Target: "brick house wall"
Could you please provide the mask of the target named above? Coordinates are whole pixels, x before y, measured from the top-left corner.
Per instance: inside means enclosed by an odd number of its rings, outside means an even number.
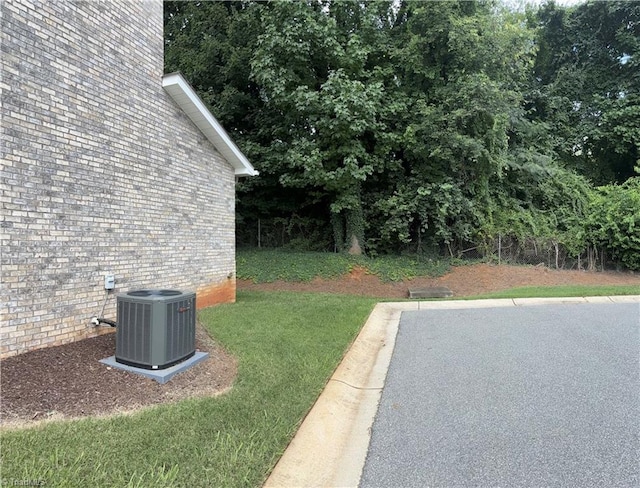
[[[90,317],[99,316],[105,297],[103,274],[110,272],[116,276],[116,290],[108,297],[103,317],[116,319],[116,293],[138,288],[173,288],[196,291],[198,307],[235,300],[235,171],[163,89],[163,10],[161,0],[107,2],[6,0],[1,3],[2,107],[2,165],[0,179],[1,282],[0,297],[1,342],[0,358],[42,347],[74,341],[111,330],[107,327],[91,328]]]

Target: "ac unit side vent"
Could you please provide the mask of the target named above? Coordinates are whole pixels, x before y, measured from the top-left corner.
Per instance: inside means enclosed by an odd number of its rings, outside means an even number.
[[[117,307],[117,321],[120,325],[116,329],[116,358],[120,358],[124,360],[146,364],[151,364],[151,347],[150,343],[151,333],[151,305],[149,304],[132,302],[124,300],[118,300]]]
[[[195,318],[196,300],[195,293],[176,290],[136,290],[118,295],[117,305],[116,351],[115,358],[116,362],[146,369],[164,369],[195,355]]]
[[[183,300],[183,301],[167,304],[167,330],[166,353],[166,357],[184,357],[192,351],[195,343],[195,327],[191,327],[190,324],[195,323],[195,311],[191,300]]]

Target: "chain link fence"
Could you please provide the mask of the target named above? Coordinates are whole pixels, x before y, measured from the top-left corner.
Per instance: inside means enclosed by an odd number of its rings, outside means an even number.
[[[273,218],[259,219],[244,218],[236,221],[236,242],[239,247],[262,248],[285,248],[300,251],[325,251],[333,248],[331,228],[326,225],[323,220],[299,217],[295,215],[287,218]]]
[[[479,260],[493,262],[500,264],[509,264],[543,266],[554,269],[570,269],[596,271],[612,270],[620,267],[605,250],[590,247],[584,252],[578,255],[571,255],[563,245],[556,241],[547,239],[538,239],[532,238],[520,239],[509,236],[500,235],[492,241],[486,244],[483,248],[473,247],[461,250],[455,257],[466,260]]]
[[[495,239],[488,241],[481,246],[434,246],[428,249],[423,245],[419,247],[418,253],[427,252],[436,256],[472,261],[479,261],[505,264],[542,266],[552,269],[568,269],[598,271],[621,269],[619,265],[605,249],[590,247],[580,255],[570,254],[563,245],[551,239],[529,238],[523,239],[508,235],[498,235]],[[336,251],[331,238],[331,229],[321,226],[317,220],[298,218],[294,217],[287,219],[282,218],[264,219],[247,219],[237,223],[237,243],[239,247],[263,248],[284,248],[300,251]]]

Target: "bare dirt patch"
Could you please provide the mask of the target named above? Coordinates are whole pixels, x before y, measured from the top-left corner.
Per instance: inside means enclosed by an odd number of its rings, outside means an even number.
[[[433,287],[446,287],[453,291],[454,296],[472,296],[510,289],[514,287],[535,286],[578,285],[638,285],[640,294],[640,274],[625,272],[592,272],[572,270],[554,270],[541,266],[533,267],[481,264],[454,267],[449,273],[437,278],[419,277],[414,279],[398,282],[383,282],[377,276],[369,274],[361,268],[356,268],[349,274],[337,279],[327,279],[317,278],[309,282],[297,283],[278,281],[271,283],[256,284],[246,280],[238,280],[237,288],[243,290],[258,290],[273,291],[282,290],[347,294],[385,298],[408,298],[408,288]]]

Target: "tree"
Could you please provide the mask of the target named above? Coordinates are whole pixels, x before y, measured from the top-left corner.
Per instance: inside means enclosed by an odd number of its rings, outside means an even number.
[[[638,6],[628,2],[590,3],[566,10],[549,3],[538,11],[509,12],[497,1],[422,2],[413,0],[340,1],[308,0],[293,2],[165,2],[166,70],[181,70],[259,170],[261,176],[238,183],[238,236],[243,243],[252,241],[245,229],[263,221],[278,223],[282,236],[267,239],[271,245],[294,244],[296,231],[307,248],[383,253],[430,248],[456,255],[469,247],[485,248],[500,234],[517,239],[549,239],[578,256],[590,240],[581,230],[591,187],[575,170],[599,182],[626,179],[638,164],[640,114],[638,88]]]
[[[258,45],[258,38],[263,32],[263,9],[268,9],[268,3],[259,1],[199,2],[170,1],[164,3],[165,41],[165,72],[180,71],[184,74],[213,113],[260,172],[260,177],[244,179],[238,183],[237,199],[238,237],[246,236],[245,227],[260,220],[273,221],[301,210],[308,212],[322,199],[319,195],[293,189],[283,193],[276,167],[270,171],[268,156],[283,130],[277,116],[269,112],[262,99],[262,87],[251,78],[251,62]]]
[[[165,61],[165,72],[181,71],[212,110],[228,131],[242,135],[253,131],[256,126],[256,119],[261,109],[258,86],[250,80],[250,60],[262,28],[260,21],[260,2],[229,1],[225,2],[196,2],[168,1],[164,3]]]
[[[624,1],[588,2],[573,8],[563,9],[550,2],[537,13],[539,54],[536,59],[532,109],[533,116],[550,124],[555,137],[555,149],[563,161],[598,182],[623,181],[634,174],[633,169],[638,159],[638,106],[640,83],[638,64],[640,57],[640,3]]]
[[[371,175],[386,171],[388,149],[385,119],[394,108],[387,97],[384,66],[379,66],[381,43],[375,38],[383,35],[375,17],[385,7],[390,12],[390,3],[340,2],[322,3],[310,1],[306,2],[280,2],[264,12],[264,30],[252,59],[252,79],[261,86],[261,98],[274,126],[272,144],[264,154],[266,171],[278,174],[280,183],[286,187],[303,189],[325,195],[337,248],[347,247],[350,253],[361,253],[365,246],[363,206],[363,187]]]
[[[403,171],[398,172],[394,188],[376,206],[390,218],[382,225],[385,238],[393,239],[394,235],[406,242],[416,236],[421,244],[423,237],[430,243],[444,244],[451,252],[476,239],[491,221],[495,197],[494,188],[505,182],[504,176],[512,159],[509,149],[513,121],[522,113],[522,98],[519,91],[532,61],[531,35],[525,28],[520,17],[504,11],[497,13],[490,4],[479,2],[413,3],[404,2],[401,8],[406,21],[396,33],[399,87],[408,101],[402,144]]]
[[[608,185],[598,188],[593,197],[589,208],[588,217],[585,223],[585,239],[593,246],[606,249],[627,268],[633,270],[640,270],[640,177],[629,178],[623,185]]]

